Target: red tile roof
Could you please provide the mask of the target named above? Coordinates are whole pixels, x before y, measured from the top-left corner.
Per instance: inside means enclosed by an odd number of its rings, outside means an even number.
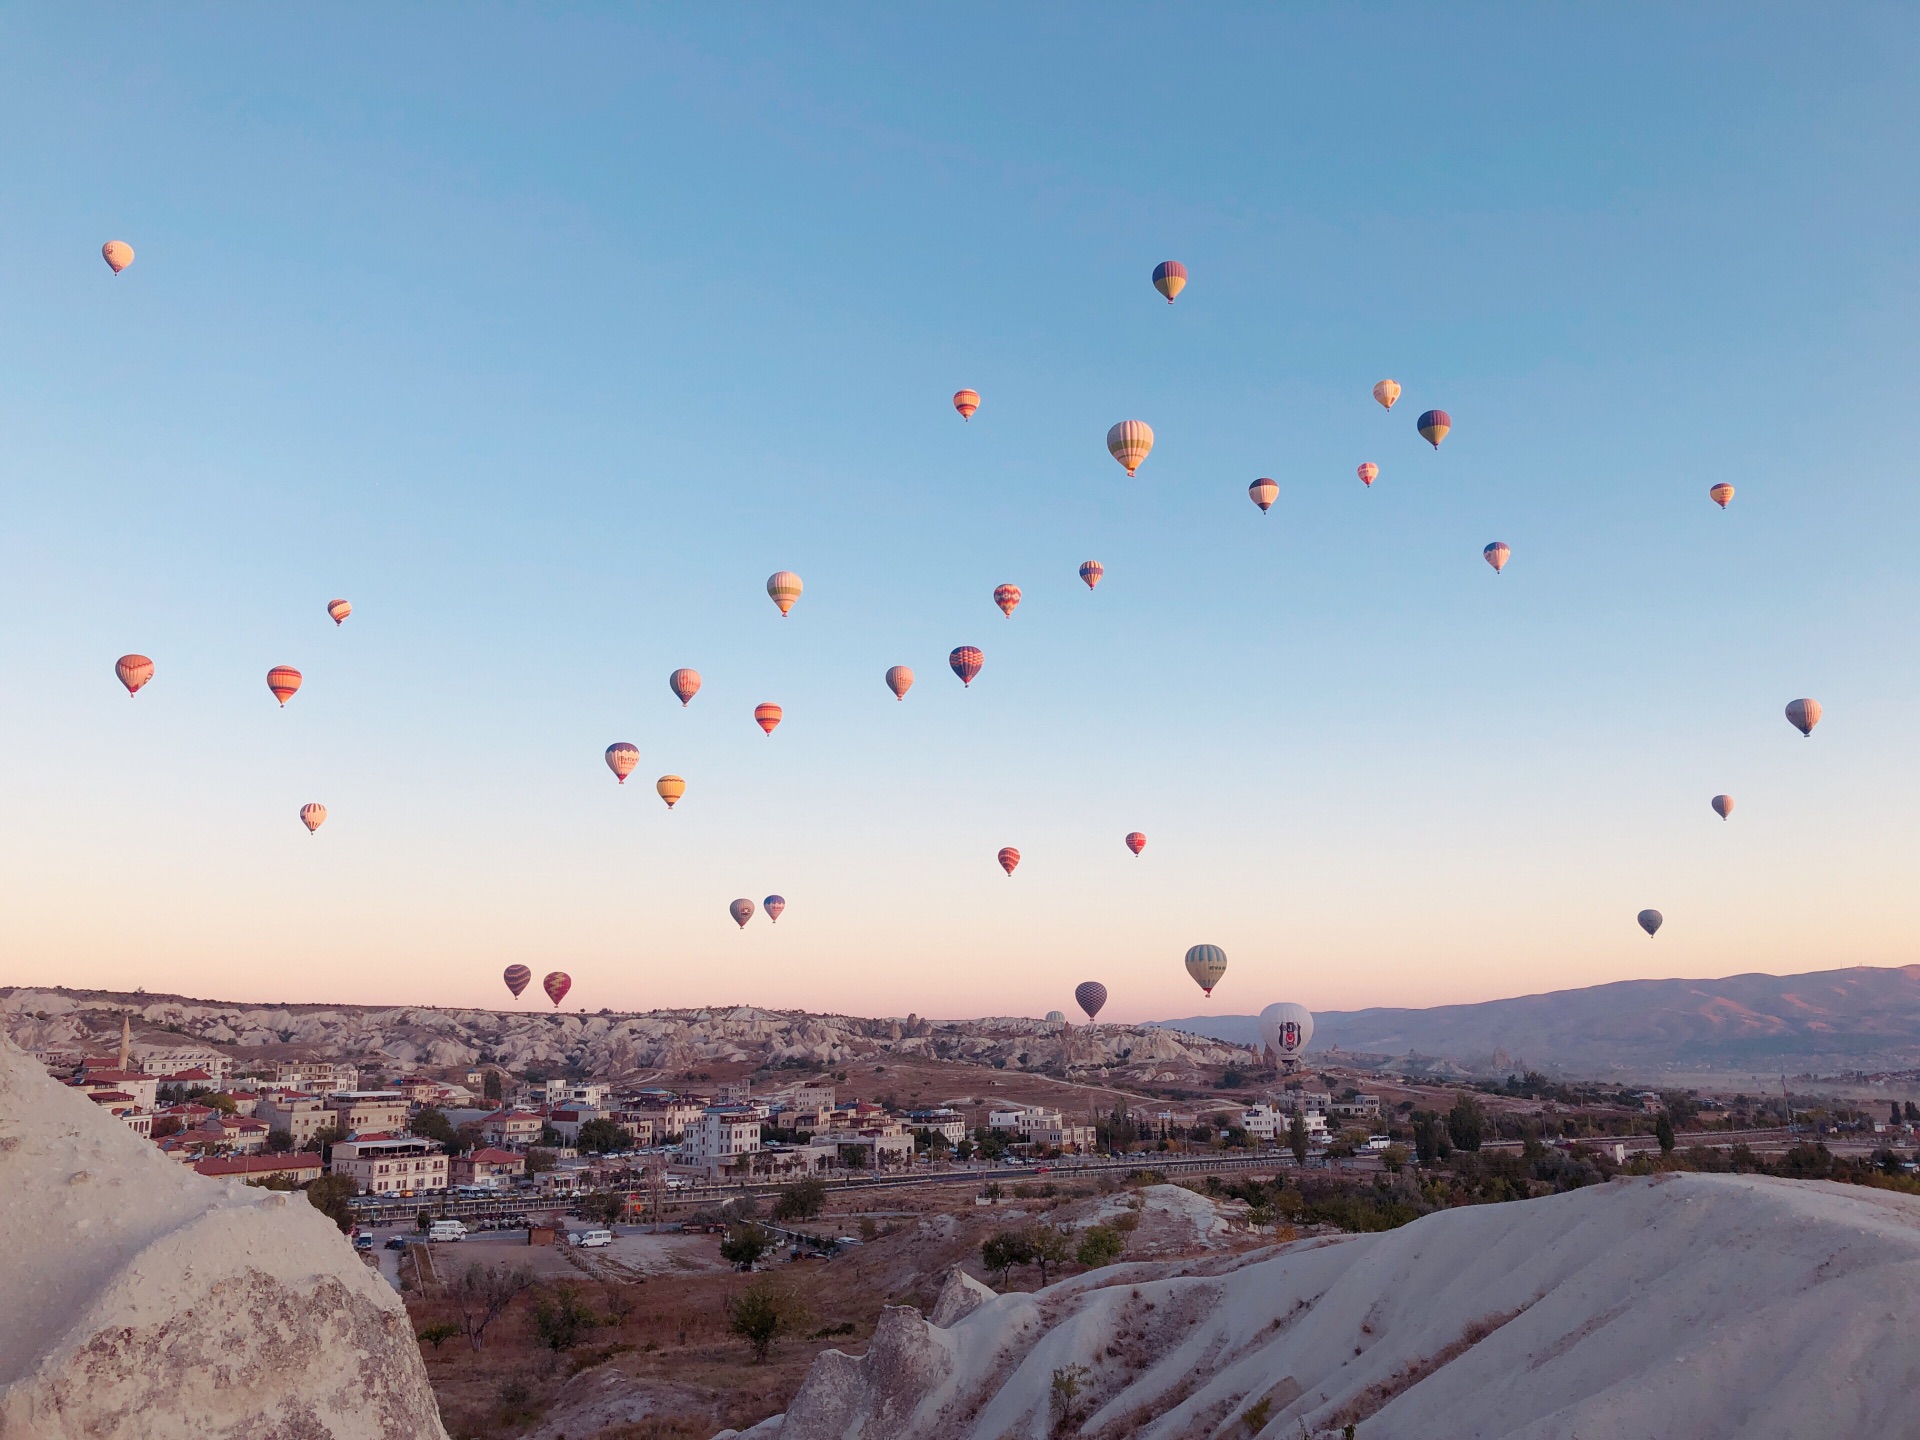
[[[193,1166],[197,1173],[214,1177],[251,1175],[310,1170],[318,1175],[322,1169],[319,1157],[311,1153],[297,1152],[283,1155],[250,1155],[214,1158],[200,1161]]]

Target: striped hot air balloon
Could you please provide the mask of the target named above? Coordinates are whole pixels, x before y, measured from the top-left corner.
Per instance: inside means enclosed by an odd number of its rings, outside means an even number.
[[[765,897],[763,907],[771,923],[776,923],[787,904],[783,896],[776,894]]]
[[[1009,619],[1021,601],[1022,593],[1018,586],[1009,583],[997,586],[993,593],[994,602]]]
[[[1147,838],[1144,833],[1135,831],[1128,834],[1125,838],[1125,843],[1128,849],[1136,856],[1140,855],[1144,849],[1147,842]]]
[[[897,700],[903,700],[905,695],[914,683],[914,672],[906,665],[894,665],[887,670],[885,680],[888,687],[895,695]]]
[[[327,818],[327,809],[323,804],[310,803],[303,806],[299,813],[299,818],[311,834],[317,831]]]
[[[154,662],[148,657],[138,654],[128,654],[120,657],[115,666],[116,675],[127,691],[130,697],[136,693],[152,679],[154,672]]]
[[[532,980],[532,973],[530,968],[523,964],[514,964],[505,968],[502,979],[515,999],[523,993]]]
[[[352,612],[352,604],[344,598],[337,598],[328,602],[326,609],[329,616],[338,627]]]
[[[983,665],[983,652],[976,646],[959,646],[950,652],[949,661],[950,667],[957,677],[962,679],[963,686],[970,687],[971,680],[977,676]]]
[[[1074,993],[1075,1001],[1092,1022],[1107,1001],[1108,995],[1106,987],[1099,982],[1087,981],[1077,986]]]
[[[1735,496],[1735,487],[1722,481],[1710,487],[1709,494],[1711,499],[1722,509],[1726,509],[1730,501]]]
[[[998,862],[1010,878],[1021,860],[1020,852],[1014,847],[1004,847],[999,850],[997,857]]]
[[[1159,263],[1153,271],[1152,280],[1155,287],[1171,305],[1187,284],[1187,270],[1179,261],[1168,260]]]
[[[1713,810],[1724,820],[1728,819],[1735,806],[1735,800],[1729,795],[1722,794],[1714,796],[1710,803]]]
[[[755,912],[754,902],[745,898],[738,898],[729,903],[729,913],[739,927],[744,928]]]
[[[783,717],[782,706],[768,702],[755,706],[754,718],[766,734],[770,736],[774,729],[780,724]]]
[[[135,257],[133,248],[124,241],[110,240],[102,246],[102,256],[116,276],[133,263]]]
[[[1096,560],[1088,560],[1081,564],[1078,571],[1080,577],[1090,590],[1096,587],[1104,574],[1104,566]]]
[[[1636,918],[1638,923],[1650,938],[1655,935],[1664,922],[1664,916],[1657,910],[1649,908],[1639,912]]]
[[[953,406],[964,420],[970,420],[972,414],[976,413],[980,404],[980,395],[972,389],[962,389],[953,394]]]
[[[616,742],[609,746],[605,752],[605,763],[616,776],[619,784],[624,785],[624,780],[636,767],[640,757],[636,746],[629,742]]]
[[[1136,473],[1138,467],[1148,457],[1154,442],[1153,430],[1144,421],[1127,420],[1114,424],[1107,433],[1107,447],[1114,458],[1123,466],[1130,477]]]
[[[669,774],[659,778],[656,783],[656,791],[670,810],[685,793],[686,783],[682,777]]]
[[[1261,477],[1249,484],[1249,496],[1263,513],[1267,512],[1277,497],[1279,488],[1276,482],[1270,478]]]
[[[283,708],[288,699],[300,689],[302,682],[302,674],[290,666],[275,666],[268,674],[267,680],[270,690],[278,700]]]
[[[1379,467],[1372,462],[1364,462],[1357,467],[1357,475],[1369,489],[1379,473]]]
[[[1504,542],[1496,541],[1490,543],[1483,548],[1483,556],[1487,562],[1498,573],[1502,571],[1510,556],[1510,547]]]
[[[1810,737],[1812,729],[1817,725],[1822,716],[1822,708],[1818,701],[1810,698],[1799,698],[1789,703],[1785,711],[1787,719],[1805,736]]]
[[[680,701],[684,708],[701,688],[702,680],[698,672],[689,668],[679,668],[670,673],[669,682],[671,691]]]
[[[557,1010],[573,984],[570,977],[566,972],[554,971],[545,976],[542,983],[544,990]]]
[[[1423,413],[1418,419],[1417,427],[1421,436],[1437,449],[1452,427],[1450,417],[1446,411],[1435,409]]]
[[[1383,379],[1375,384],[1372,393],[1377,402],[1390,411],[1401,394],[1402,388],[1398,382],[1392,379]]]
[[[1185,954],[1185,966],[1191,978],[1210,996],[1211,991],[1223,976],[1228,964],[1225,952],[1215,945],[1200,944],[1190,948]]]
[[[771,575],[766,584],[767,591],[783,617],[787,616],[802,593],[803,583],[797,574],[784,570]]]

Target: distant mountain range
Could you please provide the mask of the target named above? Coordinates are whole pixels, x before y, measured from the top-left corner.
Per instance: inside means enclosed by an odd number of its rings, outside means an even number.
[[[1354,1054],[1443,1059],[1484,1074],[1521,1068],[1589,1075],[1668,1068],[1773,1071],[1893,1070],[1920,1067],[1920,964],[1896,968],[1858,967],[1786,976],[1747,974],[1712,980],[1638,980],[1479,1003],[1419,1009],[1384,1008],[1318,1013],[1311,1053],[1335,1050]],[[1216,1015],[1158,1022],[1171,1028],[1240,1044],[1259,1044],[1254,1016]]]

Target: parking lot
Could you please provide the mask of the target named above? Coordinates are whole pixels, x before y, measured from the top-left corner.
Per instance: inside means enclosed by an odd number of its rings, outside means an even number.
[[[538,1280],[576,1279],[637,1280],[659,1275],[723,1271],[729,1267],[718,1255],[718,1237],[709,1234],[651,1233],[638,1226],[614,1226],[612,1243],[592,1249],[570,1246],[563,1231],[552,1245],[528,1245],[525,1229],[478,1230],[461,1241],[429,1244],[434,1270],[443,1280],[469,1262],[529,1267]],[[393,1237],[425,1243],[411,1224],[370,1227],[380,1273],[398,1290],[400,1251],[386,1248]],[[592,1228],[581,1222],[573,1222],[576,1229]]]

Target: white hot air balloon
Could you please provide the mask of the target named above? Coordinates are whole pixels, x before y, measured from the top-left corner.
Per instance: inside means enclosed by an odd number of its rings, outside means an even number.
[[[1295,1070],[1314,1033],[1314,1018],[1310,1011],[1295,1002],[1273,1003],[1261,1011],[1258,1022],[1263,1043],[1283,1071]]]

